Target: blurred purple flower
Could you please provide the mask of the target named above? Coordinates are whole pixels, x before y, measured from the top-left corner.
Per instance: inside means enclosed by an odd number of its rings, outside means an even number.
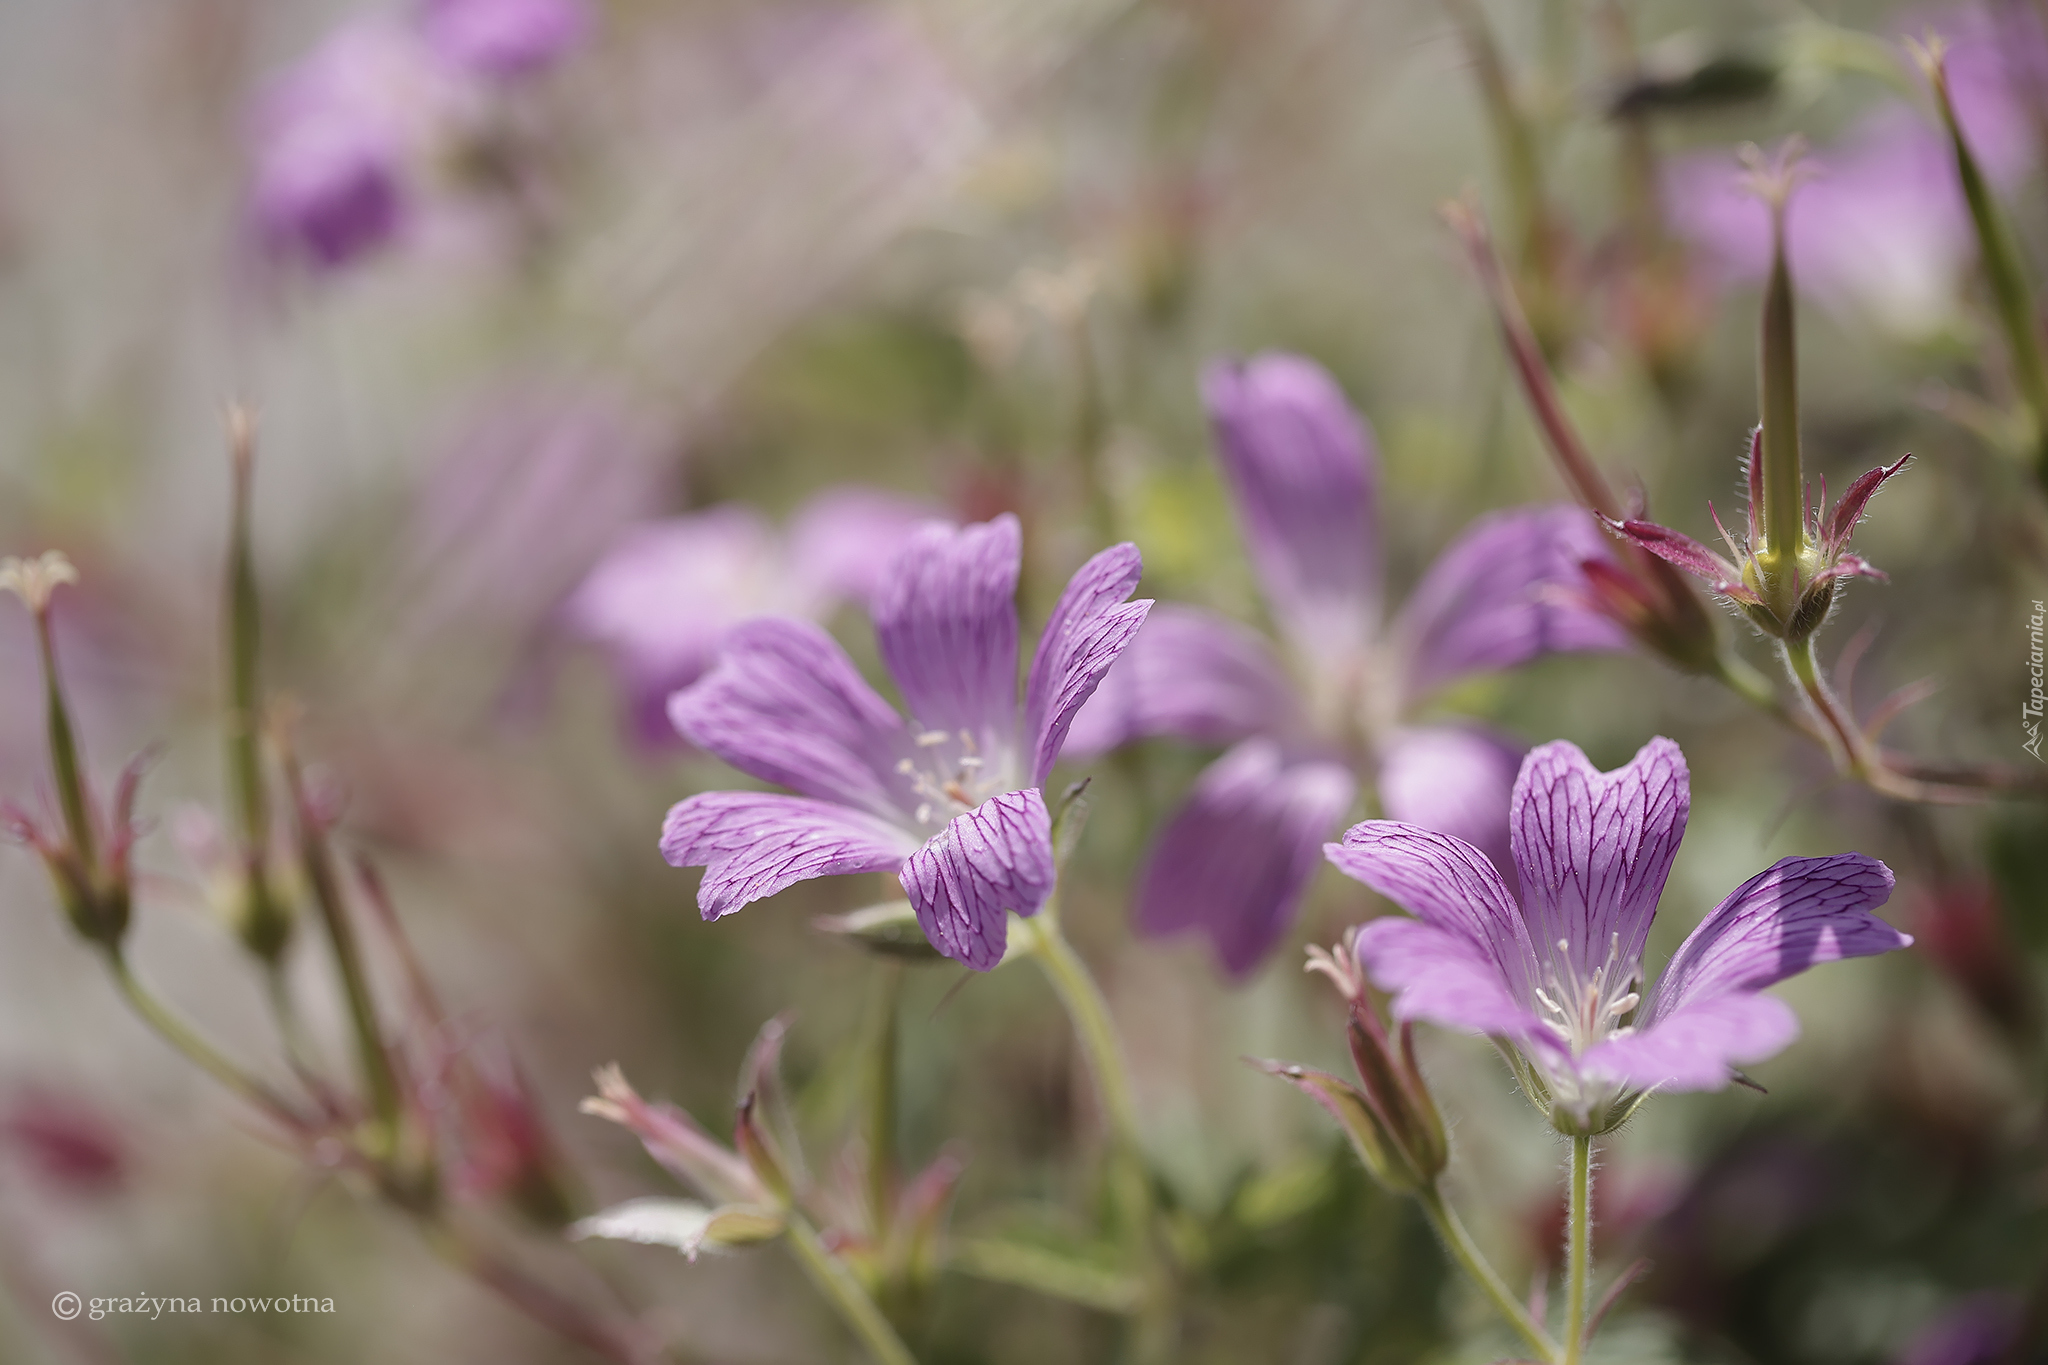
[[[1895,1358],[1895,1365],[1995,1365],[2012,1357],[2008,1354],[2022,1327],[2021,1307],[2009,1294],[1988,1292],[1965,1297],[1916,1334]]]
[[[1397,722],[1436,690],[1472,673],[1513,667],[1550,652],[1621,649],[1627,640],[1616,626],[1579,603],[1583,561],[1607,559],[1606,541],[1585,511],[1565,506],[1514,509],[1480,519],[1431,566],[1392,625],[1382,628],[1376,457],[1369,432],[1324,370],[1301,357],[1275,354],[1211,367],[1204,391],[1254,569],[1306,686],[1299,689],[1264,637],[1202,610],[1160,607],[1075,722],[1069,749],[1092,754],[1156,734],[1233,746],[1202,775],[1149,853],[1134,902],[1137,925],[1147,934],[1202,931],[1231,975],[1247,974],[1284,934],[1316,869],[1316,850],[1351,804],[1362,754],[1372,744],[1382,806],[1393,816],[1449,832],[1505,858],[1507,797],[1520,750],[1487,730],[1467,725],[1401,728]]]
[[[404,619],[414,632],[437,631],[453,620],[488,616],[528,629],[566,595],[622,532],[668,500],[660,427],[628,401],[609,390],[529,374],[495,382],[460,407],[419,493],[407,533]]]
[[[405,229],[413,198],[412,165],[464,95],[409,26],[386,14],[357,20],[336,30],[306,57],[271,79],[258,97],[250,131],[253,158],[250,210],[259,239],[271,251],[325,268],[342,266],[395,239]]]
[[[1530,1092],[1568,1132],[1607,1131],[1649,1090],[1716,1090],[1730,1081],[1732,1066],[1773,1056],[1797,1035],[1797,1018],[1786,1004],[1759,992],[1818,963],[1890,951],[1912,940],[1869,913],[1888,899],[1894,879],[1883,863],[1859,853],[1783,860],[1744,883],[1703,920],[1674,955],[1655,988],[1644,992],[1643,948],[1689,812],[1689,774],[1682,754],[1673,742],[1657,737],[1620,770],[1602,774],[1568,741],[1542,745],[1525,758],[1512,795],[1511,842],[1521,886],[1519,901],[1481,851],[1458,839],[1398,821],[1364,821],[1324,851],[1332,863],[1417,916],[1383,918],[1362,927],[1355,946],[1361,967],[1393,997],[1394,1016],[1507,1039],[1524,1059]]]
[[[419,25],[433,51],[451,66],[488,77],[509,78],[533,74],[556,62],[584,40],[593,20],[586,0],[423,0],[419,15]]]
[[[670,695],[695,681],[712,666],[726,634],[742,621],[766,614],[821,619],[844,600],[868,601],[884,570],[917,524],[931,518],[929,507],[887,493],[851,487],[821,492],[796,513],[785,536],[779,535],[752,509],[734,503],[629,530],[564,601],[558,618],[565,633],[605,649],[623,694],[634,738],[651,748],[679,741],[666,709]]]
[[[1073,576],[1046,625],[1019,701],[1016,594],[1022,535],[1013,515],[961,529],[933,523],[918,529],[881,578],[871,606],[881,654],[913,716],[909,724],[864,682],[840,646],[815,624],[780,618],[754,620],[729,632],[717,667],[670,701],[670,717],[688,740],[751,775],[801,793],[713,792],[690,797],[670,810],[661,847],[671,865],[707,867],[697,898],[706,919],[717,918],[798,881],[837,873],[895,871],[927,937],[940,952],[980,971],[996,966],[1007,944],[1006,911],[1034,915],[1055,882],[1050,816],[1041,791],[1076,714],[1143,623],[1150,601],[1126,601],[1142,574],[1138,550],[1127,542],[1097,554]]]
[[[1914,111],[1894,103],[1865,116],[1845,141],[1806,162],[1816,177],[1790,205],[1786,227],[1793,277],[1819,301],[1837,311],[1862,311],[1888,330],[1908,338],[1934,333],[1952,320],[1965,273],[1976,256],[1975,237],[1946,138]],[[1996,20],[1976,9],[1956,11],[1931,22],[1949,41],[1947,68],[1958,115],[1981,165],[1996,185],[2009,187],[2023,177],[2034,155],[2034,123],[2026,105],[2029,82],[2039,88],[2048,69],[2048,46],[2036,21],[2009,5]],[[1664,184],[1667,213],[1676,230],[1702,248],[1708,273],[1720,283],[1761,280],[1770,266],[1770,211],[1742,186],[1741,170],[1731,152],[1694,154],[1671,162]]]

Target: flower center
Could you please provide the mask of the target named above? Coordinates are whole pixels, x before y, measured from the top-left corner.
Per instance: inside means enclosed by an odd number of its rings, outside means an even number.
[[[935,828],[974,808],[989,797],[1014,788],[1005,762],[991,762],[973,733],[964,728],[958,731],[926,730],[914,735],[915,756],[901,757],[895,771],[906,780],[909,791],[906,809],[917,825]]]
[[[1534,989],[1535,998],[1544,1015],[1544,1023],[1569,1045],[1576,1056],[1602,1041],[1632,1034],[1633,1026],[1622,1023],[1640,1004],[1640,994],[1634,989],[1642,975],[1639,961],[1623,961],[1618,931],[1611,936],[1609,955],[1601,965],[1583,978],[1573,962],[1568,939],[1557,939],[1551,961],[1545,968],[1543,985]]]

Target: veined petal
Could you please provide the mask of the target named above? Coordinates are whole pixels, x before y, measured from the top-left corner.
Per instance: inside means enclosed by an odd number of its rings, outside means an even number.
[[[1197,929],[1209,938],[1225,970],[1242,978],[1263,959],[1286,930],[1317,868],[1317,851],[1352,802],[1356,784],[1346,768],[1323,760],[1288,764],[1274,742],[1254,738],[1237,746],[1203,771],[1185,803],[1161,831],[1147,859],[1136,896],[1135,917],[1139,931],[1155,936]]]
[[[1536,748],[1525,760],[1511,800],[1511,847],[1520,875],[1521,903],[1539,957],[1569,968],[1566,980],[1589,981],[1618,945],[1621,965],[1637,963],[1689,814],[1689,773],[1682,753],[1674,742],[1660,736],[1647,743],[1627,765],[1610,773],[1600,773],[1574,744],[1560,740]]]
[[[1527,976],[1534,955],[1523,920],[1498,873],[1481,852],[1461,840],[1412,825],[1376,819],[1352,826],[1341,844],[1325,845],[1324,854],[1339,870],[1371,887],[1436,929],[1471,946],[1477,961],[1488,963],[1508,993],[1518,1001],[1530,999]]]
[[[665,859],[675,867],[703,866],[707,869],[697,895],[704,919],[715,919],[802,880],[828,875],[896,870],[917,847],[916,838],[890,823],[839,804],[780,794],[725,791],[694,795],[671,808],[664,822],[660,846]]]
[[[1016,517],[1006,513],[991,521],[957,529],[936,523],[921,527],[883,575],[872,609],[880,650],[917,724],[929,731],[969,731],[985,749],[1012,745],[1017,712],[1018,626],[1015,599],[1021,560],[1021,531]]]
[[[743,623],[727,635],[719,664],[699,682],[669,699],[669,717],[686,739],[750,775],[813,796],[887,815],[895,810],[888,771],[902,737],[903,722],[894,709],[868,686],[838,643],[821,628],[808,622],[770,618]]]
[[[1381,747],[1376,787],[1383,811],[1390,819],[1455,837],[1483,853],[1497,870],[1512,898],[1519,880],[1510,849],[1509,826],[1510,799],[1524,754],[1523,747],[1479,726],[1447,725],[1398,730]]]
[[[1273,611],[1307,652],[1318,657],[1351,652],[1364,638],[1377,611],[1380,585],[1377,503],[1377,459],[1368,430],[1330,375],[1314,362],[1295,355],[1267,354],[1248,360],[1213,363],[1203,375],[1203,393],[1250,554]]]
[[[1795,1039],[1800,1029],[1796,1015],[1786,1003],[1768,995],[1736,993],[1694,1001],[1632,1033],[1597,1044],[1576,1059],[1580,1076],[1625,1087],[1688,1091],[1721,1089],[1731,1080],[1731,1066],[1765,1061]]]
[[[1258,733],[1284,733],[1295,726],[1300,706],[1284,671],[1263,637],[1247,628],[1202,609],[1164,604],[1154,605],[1141,628],[1073,719],[1064,750],[1074,756],[1098,754],[1138,739],[1167,734],[1212,744],[1228,744]]]
[[[1588,513],[1572,505],[1510,509],[1480,519],[1446,549],[1425,574],[1403,611],[1396,633],[1408,652],[1408,696],[1416,698],[1468,673],[1513,668],[1548,653],[1617,650],[1627,647],[1627,633],[1589,605],[1583,562],[1610,558],[1605,539]]]
[[[1143,625],[1151,601],[1126,602],[1142,575],[1142,561],[1136,546],[1126,542],[1097,553],[1072,577],[1046,625],[1028,677],[1023,737],[1031,747],[1031,780],[1041,785],[1057,760],[1075,716]]]
[[[1037,913],[1056,882],[1049,816],[1039,789],[1031,788],[997,795],[950,821],[943,830],[905,860],[899,878],[925,933],[940,952],[978,971],[990,970],[1002,960],[1007,940],[1006,910],[1028,916]]]
[[[1742,582],[1740,569],[1699,542],[1677,531],[1646,521],[1634,519],[1620,522],[1608,521],[1609,529],[1628,538],[1660,558],[1706,581],[1715,592],[1732,600],[1750,605],[1760,604],[1762,599]]]
[[[1745,882],[1701,922],[1672,958],[1658,984],[1645,1016],[1653,1023],[1680,1015],[1697,1003],[1726,995],[1753,993],[1823,962],[1886,952],[1909,945],[1913,940],[1870,913],[1888,900],[1895,880],[1884,863],[1857,852],[1818,858],[1787,857]]]
[[[1431,1022],[1455,1030],[1520,1039],[1536,1035],[1542,1029],[1534,1013],[1521,1003],[1487,948],[1458,931],[1402,916],[1390,916],[1366,923],[1357,932],[1356,949],[1359,962],[1376,985],[1392,994],[1391,1010],[1396,1018]]]

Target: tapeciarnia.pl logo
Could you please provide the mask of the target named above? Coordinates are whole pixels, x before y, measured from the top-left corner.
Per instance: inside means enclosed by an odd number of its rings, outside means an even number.
[[[2045,761],[2041,749],[2044,702],[2048,702],[2048,695],[2044,695],[2044,649],[2043,644],[2044,618],[2048,613],[2043,600],[2033,600],[2033,612],[2029,620],[2030,648],[2028,658],[2030,689],[2023,706],[2022,721],[2027,737],[2022,747],[2038,761]]]

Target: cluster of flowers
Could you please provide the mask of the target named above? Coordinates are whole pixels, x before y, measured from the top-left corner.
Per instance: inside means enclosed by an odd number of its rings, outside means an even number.
[[[252,160],[249,212],[257,239],[273,253],[323,269],[345,265],[421,226],[435,207],[460,200],[446,190],[461,183],[517,174],[512,159],[499,154],[508,132],[505,99],[570,53],[587,35],[592,17],[584,0],[409,0],[403,10],[370,14],[335,30],[310,53],[276,76],[257,100],[251,124]]]

